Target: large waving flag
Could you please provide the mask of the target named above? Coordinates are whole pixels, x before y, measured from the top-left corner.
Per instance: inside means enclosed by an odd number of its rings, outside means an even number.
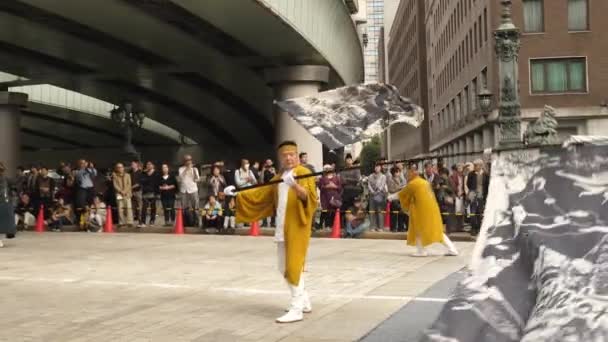
[[[375,135],[380,133],[391,125],[398,123],[406,123],[418,128],[424,118],[423,109],[400,95],[394,86],[387,84],[371,83],[340,88],[320,93],[314,96],[290,99],[276,102],[279,107],[288,113],[314,136],[330,149],[334,149],[370,138]]]

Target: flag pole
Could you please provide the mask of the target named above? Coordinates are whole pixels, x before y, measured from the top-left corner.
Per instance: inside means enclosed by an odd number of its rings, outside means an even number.
[[[476,155],[483,154],[489,154],[499,152],[504,152],[531,149],[536,149],[541,147],[540,145],[528,145],[524,146],[518,146],[493,149],[488,149],[483,151],[465,152],[451,154],[437,155],[430,155],[414,158],[377,162],[373,165],[382,165],[402,163],[406,163],[411,164],[427,160]],[[295,180],[321,176],[328,173],[339,173],[354,170],[359,170],[363,167],[360,165],[348,167],[335,170],[320,171],[295,177]],[[281,178],[264,183],[256,184],[251,186],[235,189],[239,192],[245,191],[267,186],[278,184],[284,182]],[[547,145],[543,145],[542,148],[561,147],[563,146],[560,144],[549,144]]]

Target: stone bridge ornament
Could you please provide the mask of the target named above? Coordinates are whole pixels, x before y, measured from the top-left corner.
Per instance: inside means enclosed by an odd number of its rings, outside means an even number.
[[[557,131],[558,123],[556,119],[556,111],[552,106],[545,105],[544,109],[539,118],[527,127],[524,137],[525,142],[529,145],[540,145],[555,144],[559,143]]]

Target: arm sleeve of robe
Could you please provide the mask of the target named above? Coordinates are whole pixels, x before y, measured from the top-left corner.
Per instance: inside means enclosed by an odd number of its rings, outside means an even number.
[[[236,198],[236,221],[240,223],[247,222],[253,222],[261,220],[261,219],[273,216],[275,205],[275,189],[276,185],[271,185],[269,186],[264,186],[254,189],[239,192]]]
[[[412,204],[412,199],[413,183],[408,183],[399,193],[399,198],[401,206],[403,211],[407,213],[410,209],[410,205]]]
[[[303,187],[307,190],[307,201],[298,200],[298,217],[301,225],[305,227],[311,227],[312,221],[317,205],[317,200],[318,202],[316,187],[315,177],[308,177],[297,180],[299,185]],[[305,175],[311,173],[309,169],[303,168],[299,168],[298,171],[297,176]]]

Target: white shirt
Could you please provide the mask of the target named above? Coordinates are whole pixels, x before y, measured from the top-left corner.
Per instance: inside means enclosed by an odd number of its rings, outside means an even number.
[[[198,188],[197,183],[200,178],[198,170],[192,166],[191,170],[187,171],[185,166],[179,167],[180,189],[180,193],[186,193],[190,194],[198,192]]]
[[[275,234],[274,238],[275,242],[284,242],[284,231],[286,212],[286,208],[290,186],[282,182],[278,184],[278,198],[276,220],[276,225]],[[294,171],[290,170],[283,173],[283,176]]]

